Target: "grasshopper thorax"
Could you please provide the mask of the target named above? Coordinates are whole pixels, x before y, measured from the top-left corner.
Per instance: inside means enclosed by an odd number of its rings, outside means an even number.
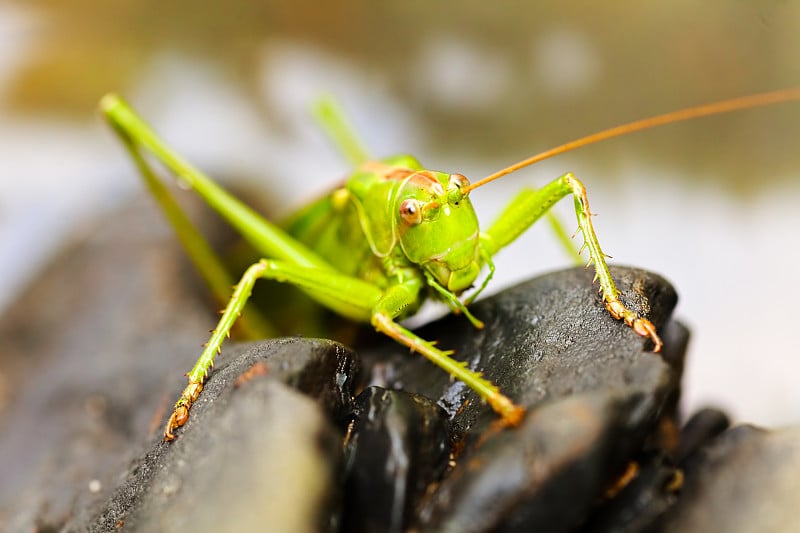
[[[468,196],[469,182],[464,175],[422,170],[411,173],[401,181],[393,202],[393,208],[398,240],[405,256],[433,276],[437,282],[451,292],[457,294],[471,287],[480,272],[479,235],[479,225],[477,216]]]

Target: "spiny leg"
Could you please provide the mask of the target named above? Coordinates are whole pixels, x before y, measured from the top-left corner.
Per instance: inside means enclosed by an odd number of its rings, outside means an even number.
[[[501,393],[498,387],[484,377],[482,373],[470,370],[466,362],[455,360],[449,356],[454,352],[440,350],[431,342],[423,339],[409,330],[396,323],[394,319],[403,308],[416,296],[414,291],[403,285],[389,287],[375,309],[371,321],[376,329],[425,357],[445,371],[451,376],[463,382],[485,400],[501,418],[504,425],[515,426],[519,424],[525,412],[524,408],[518,405]]]
[[[133,141],[122,131],[115,128],[135,163],[148,188],[170,224],[173,228],[180,243],[210,289],[215,300],[221,305],[228,301],[233,280],[224,266],[222,260],[182,209],[168,189],[158,178]],[[245,320],[239,322],[238,327],[247,339],[256,339],[276,336],[277,332],[273,327],[256,309],[252,309]]]
[[[230,331],[235,321],[240,315],[251,294],[254,283],[260,277],[265,266],[260,262],[249,268],[235,288],[234,292],[217,326],[212,332],[211,339],[205,344],[203,352],[191,370],[188,374],[189,381],[176,404],[164,431],[164,439],[168,441],[173,440],[176,436],[171,432],[178,427],[184,425],[188,418],[189,410],[202,391],[204,381],[213,364],[214,357],[221,351],[221,343],[230,336]]]
[[[589,263],[593,263],[600,284],[603,300],[608,311],[616,319],[621,319],[639,335],[650,338],[654,345],[654,351],[659,352],[663,344],[653,324],[626,307],[619,299],[619,293],[610,274],[606,261],[593,227],[585,186],[571,173],[567,173],[538,190],[524,189],[506,209],[489,229],[481,242],[491,256],[515,240],[552,207],[556,203],[568,194],[572,194],[579,228],[584,238],[584,245],[588,250],[590,258]]]
[[[221,346],[241,313],[250,296],[255,283],[259,279],[271,279],[282,282],[287,282],[327,298],[331,308],[344,315],[357,320],[367,321],[370,315],[370,310],[379,300],[382,294],[379,288],[358,278],[342,275],[325,269],[298,266],[288,262],[263,259],[248,268],[237,285],[229,302],[203,351],[191,371],[187,374],[189,382],[182,393],[164,430],[164,438],[168,441],[175,439],[173,430],[185,424],[188,418],[189,410],[202,391],[204,382],[216,356],[221,350]]]
[[[129,145],[135,146],[136,150],[149,152],[193,190],[213,209],[219,213],[229,224],[263,256],[284,260],[300,265],[330,268],[327,262],[306,246],[290,236],[281,228],[265,219],[258,213],[235,197],[198,169],[191,165],[167,146],[138,114],[123,100],[118,95],[108,94],[101,100],[101,109],[112,126]]]
[[[216,211],[247,241],[263,256],[306,267],[334,271],[333,267],[317,253],[290,235],[282,228],[267,220],[216,183],[202,172],[184,160],[162,141],[143,119],[123,100],[118,95],[108,94],[101,100],[101,109],[112,126],[120,136],[142,170],[148,183],[157,181],[144,160],[143,153],[148,152],[195,191],[206,203]],[[324,295],[320,296],[313,291],[308,291],[309,295],[320,303],[336,311],[336,299]],[[227,301],[226,294],[221,300]],[[176,230],[181,231],[181,227],[176,226]],[[223,286],[221,293],[227,292]],[[223,283],[228,288],[230,283]]]
[[[639,335],[650,338],[654,345],[653,351],[659,352],[664,345],[657,333],[654,325],[648,320],[639,316],[633,311],[627,308],[619,299],[619,291],[616,287],[605,260],[605,255],[601,249],[592,224],[590,211],[585,187],[573,174],[568,173],[561,178],[570,188],[574,197],[575,207],[579,227],[584,237],[584,241],[590,256],[590,263],[594,263],[597,278],[600,284],[606,308],[614,318],[621,319]]]

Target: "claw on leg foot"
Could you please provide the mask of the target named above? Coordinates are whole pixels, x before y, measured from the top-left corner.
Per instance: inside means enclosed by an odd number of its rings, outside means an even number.
[[[606,308],[615,319],[622,319],[626,325],[632,328],[638,335],[650,338],[654,345],[653,352],[659,352],[664,344],[657,333],[654,325],[648,320],[640,317],[634,312],[628,309],[618,300],[606,301]]]
[[[654,325],[648,320],[641,318],[637,318],[631,326],[638,335],[645,337],[649,337],[654,344],[653,352],[660,352],[663,345],[662,341],[657,333]]]
[[[196,382],[190,382],[184,390],[180,398],[176,403],[172,414],[164,430],[164,440],[168,442],[173,440],[177,437],[171,432],[184,425],[188,419],[190,409],[192,405],[197,399],[203,388],[203,384]]]

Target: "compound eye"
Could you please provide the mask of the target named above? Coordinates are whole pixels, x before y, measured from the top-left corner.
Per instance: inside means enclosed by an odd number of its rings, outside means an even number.
[[[459,202],[466,196],[469,185],[469,180],[464,176],[460,174],[451,174],[449,177],[447,198],[449,203],[452,205],[458,206]]]
[[[406,199],[401,202],[399,209],[399,213],[403,222],[409,225],[418,225],[422,220],[422,214],[420,204],[417,200],[411,199]]]
[[[465,190],[469,187],[470,183],[468,179],[464,175],[460,174],[451,174],[449,177],[449,188],[456,188],[461,191]]]

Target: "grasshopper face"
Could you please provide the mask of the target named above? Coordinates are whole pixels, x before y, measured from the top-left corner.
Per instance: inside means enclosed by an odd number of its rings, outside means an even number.
[[[476,213],[465,191],[470,183],[463,175],[428,171],[420,171],[411,175],[404,180],[396,197],[395,210],[396,225],[400,244],[407,258],[427,271],[448,291],[458,294],[471,287],[480,272],[479,239],[479,225]]]

